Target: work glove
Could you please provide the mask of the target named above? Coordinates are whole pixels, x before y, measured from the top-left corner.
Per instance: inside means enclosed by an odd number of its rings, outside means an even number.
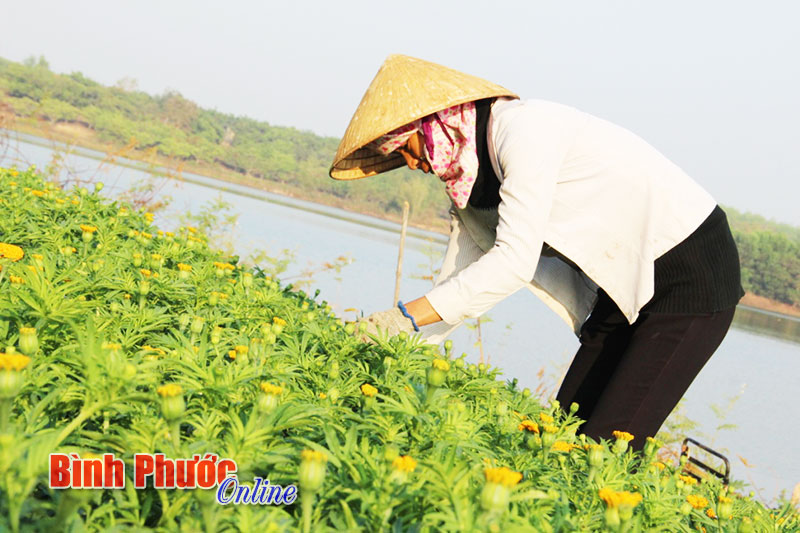
[[[414,325],[410,319],[403,315],[399,308],[393,308],[388,310],[374,313],[362,321],[367,324],[367,328],[366,333],[377,336],[381,333],[386,333],[390,337],[394,336],[404,331],[410,335],[415,335]]]

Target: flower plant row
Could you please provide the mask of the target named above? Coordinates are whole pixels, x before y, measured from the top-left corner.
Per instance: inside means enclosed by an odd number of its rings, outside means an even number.
[[[154,227],[152,215],[112,201],[82,187],[67,191],[38,177],[34,170],[0,169],[0,530],[21,531],[487,531],[790,531],[799,529],[797,514],[788,502],[772,509],[713,480],[698,481],[679,466],[658,461],[658,443],[650,438],[643,454],[629,450],[631,435],[618,431],[610,442],[595,442],[576,433],[581,421],[552,402],[545,405],[512,382],[499,381],[499,369],[472,365],[453,355],[450,342],[441,350],[404,335],[364,342],[361,327],[339,321],[328,305],[210,248],[201,232],[187,226],[170,233]],[[126,465],[124,489],[54,489],[48,483],[48,457],[52,453],[97,457],[112,453],[129,466],[137,454],[160,454],[176,460],[213,454],[235,461],[240,486],[259,478],[275,486],[296,486],[297,496],[277,504],[219,504],[215,490],[135,488]]]

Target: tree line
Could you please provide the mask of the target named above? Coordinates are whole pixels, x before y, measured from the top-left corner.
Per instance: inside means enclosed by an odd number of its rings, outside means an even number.
[[[0,58],[0,92],[4,106],[17,116],[55,123],[73,123],[92,129],[98,140],[120,146],[134,144],[137,150],[150,151],[174,160],[220,166],[246,177],[292,186],[317,196],[346,201],[351,209],[399,215],[405,200],[412,204],[412,221],[421,222],[447,218],[447,206],[440,183],[403,169],[362,181],[356,186],[327,178],[328,168],[338,145],[338,139],[203,108],[173,90],[154,96],[138,90],[133,80],[125,79],[110,87],[97,83],[80,73],[58,74],[51,71],[45,59],[40,57],[19,63]],[[770,221],[760,216],[725,208],[731,223],[741,258],[743,285],[749,292],[800,307],[800,228]]]

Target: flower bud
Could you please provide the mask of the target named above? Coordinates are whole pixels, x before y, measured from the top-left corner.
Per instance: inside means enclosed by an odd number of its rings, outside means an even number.
[[[183,393],[182,389],[178,384],[170,383],[158,387],[157,391],[158,395],[162,397],[162,416],[168,421],[174,421],[182,417],[185,411],[185,402],[183,398]]]
[[[22,373],[23,369],[30,363],[30,358],[21,354],[0,352],[0,400],[6,400],[14,398],[22,387],[24,383],[24,377]]]
[[[301,491],[309,493],[314,493],[322,487],[326,473],[327,457],[324,453],[318,451],[308,450],[304,450],[301,455],[301,461],[298,473],[298,478]]]
[[[198,334],[202,332],[204,325],[204,321],[203,317],[195,316],[192,321],[190,331],[193,333]]]
[[[21,327],[19,333],[20,333],[18,343],[20,351],[26,355],[32,355],[38,350],[39,344],[36,329],[31,327]]]

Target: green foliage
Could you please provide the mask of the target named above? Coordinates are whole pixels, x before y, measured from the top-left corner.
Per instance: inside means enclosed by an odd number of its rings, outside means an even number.
[[[363,342],[354,324],[343,325],[326,306],[213,249],[196,227],[184,227],[174,235],[151,226],[153,217],[79,188],[66,192],[28,172],[0,169],[0,232],[4,244],[0,262],[0,394],[0,529],[7,531],[311,531],[374,531],[697,531],[760,531],[797,530],[798,518],[788,501],[774,510],[730,492],[711,479],[698,485],[676,468],[656,462],[657,443],[651,442],[643,455],[629,451],[626,434],[599,445],[576,434],[580,421],[554,403],[546,407],[511,383],[499,382],[497,368],[477,368],[406,335]],[[211,452],[236,461],[240,483],[259,477],[283,486],[299,484],[300,500],[289,506],[216,504],[213,491],[135,489],[129,476],[124,490],[55,490],[47,487],[48,455],[53,452],[96,454],[111,452],[131,466],[134,453],[163,453],[174,459]],[[214,229],[220,222],[205,212],[193,221]]]

